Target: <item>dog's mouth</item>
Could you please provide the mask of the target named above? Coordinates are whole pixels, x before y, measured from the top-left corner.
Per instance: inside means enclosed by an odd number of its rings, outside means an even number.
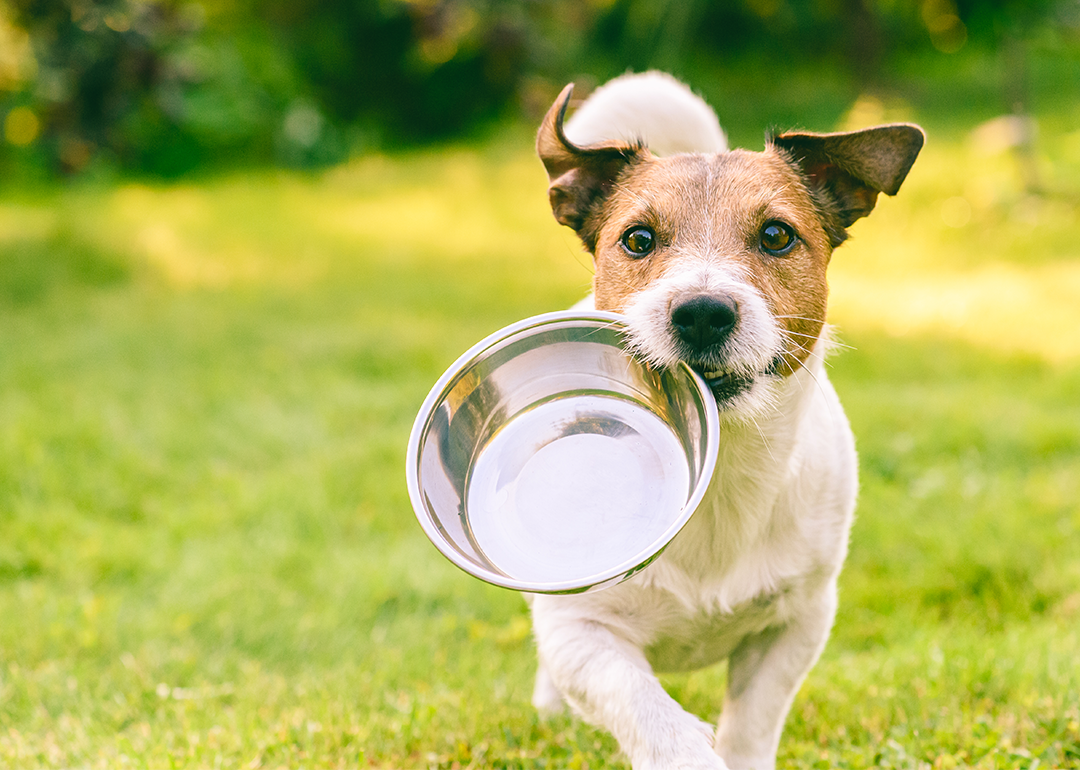
[[[756,372],[736,371],[719,368],[711,368],[703,364],[691,363],[690,365],[705,381],[719,403],[728,401],[750,389],[759,377],[777,374],[782,363],[782,359],[778,355],[762,372]]]
[[[718,402],[728,401],[753,386],[754,377],[745,373],[721,370],[709,369],[697,364],[690,365],[705,381],[714,395]]]

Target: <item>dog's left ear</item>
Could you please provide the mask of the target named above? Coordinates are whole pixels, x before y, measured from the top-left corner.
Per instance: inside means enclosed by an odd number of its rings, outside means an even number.
[[[568,140],[563,129],[563,122],[573,88],[572,83],[565,87],[543,120],[537,136],[537,151],[549,176],[549,199],[556,221],[575,230],[590,252],[594,253],[599,223],[595,215],[603,201],[611,191],[620,173],[631,163],[647,152],[642,145],[629,145],[613,141],[578,147]]]
[[[818,205],[829,220],[826,228],[834,247],[847,238],[846,229],[858,219],[869,214],[875,206],[878,193],[896,194],[915,161],[925,141],[925,134],[921,128],[912,124],[891,124],[857,131],[831,134],[787,133],[771,138],[771,145],[783,151],[805,177]]]

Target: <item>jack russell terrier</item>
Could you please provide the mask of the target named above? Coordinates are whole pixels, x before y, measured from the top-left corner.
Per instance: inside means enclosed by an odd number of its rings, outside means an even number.
[[[529,597],[539,662],[533,703],[548,714],[568,705],[583,718],[611,732],[636,770],[684,768],[773,769],[784,720],[798,688],[825,645],[837,607],[837,579],[845,557],[857,490],[857,465],[852,432],[822,363],[828,348],[826,267],[850,225],[872,211],[879,193],[896,194],[924,143],[924,131],[912,124],[892,124],[842,134],[787,133],[771,136],[763,152],[729,149],[713,110],[673,77],[653,72],[620,77],[601,88],[563,125],[573,85],[566,86],[540,127],[536,147],[550,178],[549,197],[556,220],[574,230],[595,260],[593,295],[578,305],[623,313],[628,321],[628,345],[635,355],[657,368],[685,361],[706,379],[720,407],[720,455],[708,493],[688,524],[654,563],[622,584],[596,593]],[[683,710],[665,691],[653,672],[689,670],[728,660],[727,690],[716,729]]]

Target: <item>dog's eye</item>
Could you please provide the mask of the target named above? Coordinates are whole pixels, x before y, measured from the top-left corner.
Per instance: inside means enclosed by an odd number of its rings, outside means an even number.
[[[655,243],[656,239],[654,234],[650,229],[642,227],[634,227],[626,231],[621,238],[620,242],[625,251],[632,257],[641,257],[650,253],[655,247]]]
[[[769,254],[775,256],[787,253],[796,243],[796,237],[792,229],[783,222],[773,221],[768,223],[761,229],[760,242],[763,249]]]

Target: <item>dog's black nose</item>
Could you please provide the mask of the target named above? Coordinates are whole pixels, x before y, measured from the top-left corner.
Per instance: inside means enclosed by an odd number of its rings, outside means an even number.
[[[734,298],[727,295],[698,295],[672,308],[671,320],[680,338],[696,350],[704,350],[723,341],[734,327],[738,319],[738,306]]]

